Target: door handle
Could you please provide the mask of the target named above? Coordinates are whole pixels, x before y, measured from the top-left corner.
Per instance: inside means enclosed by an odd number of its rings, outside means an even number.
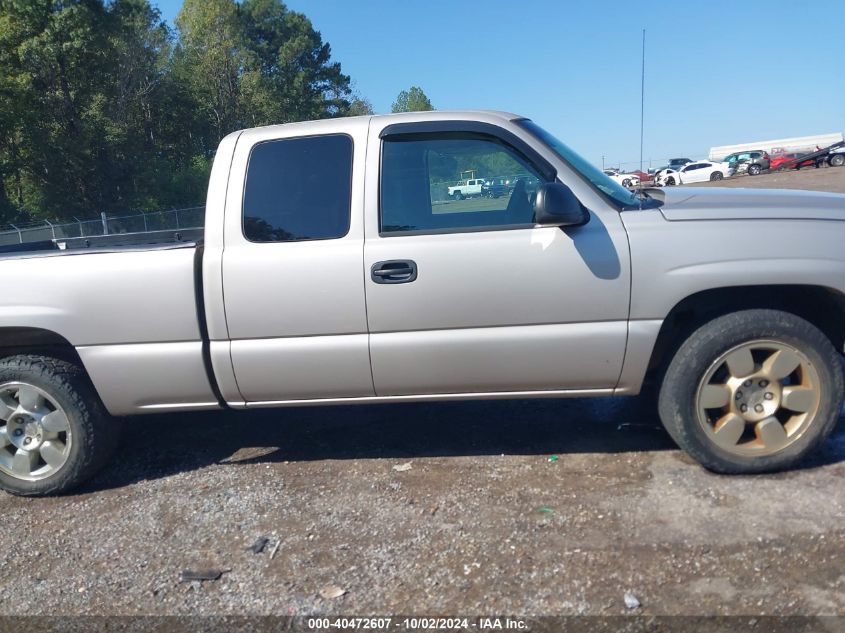
[[[411,260],[389,260],[375,263],[371,268],[371,277],[374,282],[380,284],[390,284],[409,283],[415,281],[417,277],[417,266],[415,262]]]

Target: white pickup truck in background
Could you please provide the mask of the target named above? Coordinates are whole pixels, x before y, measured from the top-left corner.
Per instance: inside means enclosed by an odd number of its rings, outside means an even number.
[[[465,198],[482,196],[482,188],[485,182],[485,179],[468,179],[462,181],[455,185],[448,187],[448,195],[457,200],[462,200]]]

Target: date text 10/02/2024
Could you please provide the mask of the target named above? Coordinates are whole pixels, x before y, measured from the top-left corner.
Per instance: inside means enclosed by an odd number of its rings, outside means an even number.
[[[527,624],[523,619],[504,617],[479,617],[475,618],[457,617],[406,617],[402,618],[386,617],[352,617],[348,618],[308,618],[307,625],[309,629],[318,630],[325,629],[387,631],[398,628],[404,630],[418,631],[427,630],[476,630],[483,631],[506,630],[526,630]]]

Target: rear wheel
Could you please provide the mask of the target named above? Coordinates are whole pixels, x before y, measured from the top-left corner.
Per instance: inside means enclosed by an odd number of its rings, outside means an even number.
[[[107,460],[116,445],[119,433],[117,422],[109,418],[81,368],[64,361],[46,356],[11,356],[0,361],[0,488],[13,494],[33,496],[61,493],[78,485],[94,474]]]
[[[748,170],[749,175],[758,175],[761,173],[762,169],[760,165],[758,164],[753,164],[749,165]]]
[[[708,469],[724,473],[753,473],[780,470],[793,466],[823,442],[833,429],[840,415],[843,397],[843,375],[839,355],[825,335],[810,323],[790,313],[772,310],[747,310],[719,317],[699,328],[682,345],[667,368],[659,396],[659,412],[664,425],[677,444]]]
[[[712,174],[711,175],[710,180],[713,181],[718,181],[723,179],[723,175],[722,173],[717,171]]]
[[[625,187],[629,187],[631,183],[630,179],[626,179],[623,179],[621,184]]]

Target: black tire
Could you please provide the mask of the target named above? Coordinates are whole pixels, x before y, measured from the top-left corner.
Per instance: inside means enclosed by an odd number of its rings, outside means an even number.
[[[762,167],[758,164],[751,164],[748,168],[748,173],[753,176],[758,175],[762,172]]]
[[[625,178],[625,179],[622,180],[622,186],[627,188],[628,187],[629,187],[631,183],[630,179]]]
[[[845,153],[838,153],[832,155],[829,160],[829,164],[832,166],[841,166],[845,165]]]
[[[669,176],[666,180],[666,185],[675,185],[676,183],[674,177]]]
[[[454,194],[454,198],[459,201],[463,200],[464,198],[464,196],[461,191],[456,191]]]
[[[776,310],[755,309],[736,312],[716,318],[695,330],[676,352],[665,373],[660,390],[658,406],[663,425],[678,445],[706,468],[717,473],[738,474],[770,472],[791,468],[825,441],[837,423],[843,402],[843,373],[839,355],[827,337],[812,324],[790,313]],[[696,395],[699,383],[710,364],[733,347],[757,339],[769,339],[793,346],[807,356],[818,372],[822,396],[815,416],[800,437],[775,453],[759,456],[737,455],[718,446],[707,434],[697,420]]]
[[[713,181],[718,181],[722,180],[724,176],[723,175],[722,173],[717,171],[712,174],[711,174],[710,180]]]
[[[73,439],[70,445],[67,461],[54,473],[45,478],[34,481],[23,480],[0,470],[0,488],[12,494],[24,496],[43,496],[64,493],[81,484],[95,474],[108,460],[118,443],[120,427],[119,422],[109,416],[83,370],[75,365],[55,358],[35,355],[19,355],[0,359],[0,385],[10,382],[25,382],[41,389],[59,404],[66,414]]]

